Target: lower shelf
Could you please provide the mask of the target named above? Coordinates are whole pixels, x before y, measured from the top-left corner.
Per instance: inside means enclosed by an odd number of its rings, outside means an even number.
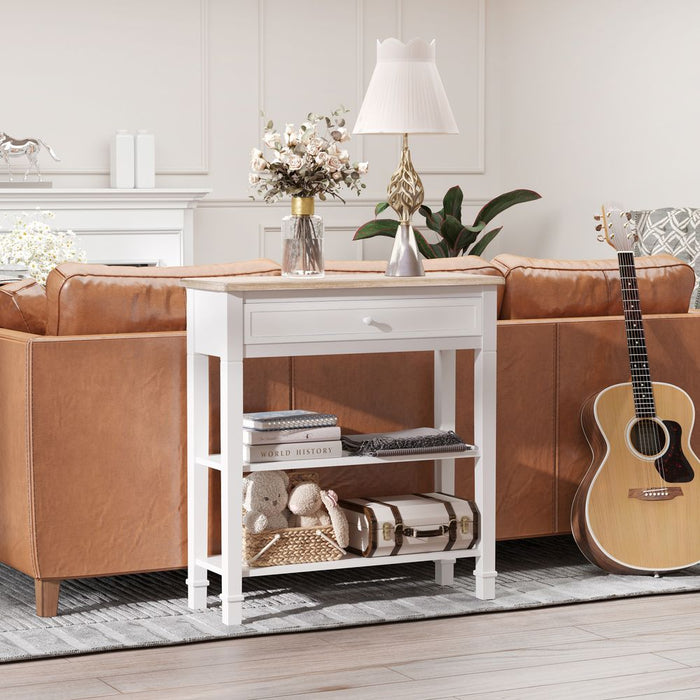
[[[242,576],[247,577],[284,574],[357,567],[376,566],[427,561],[454,561],[459,558],[473,558],[481,556],[481,551],[479,547],[468,549],[407,554],[372,558],[348,554],[338,560],[286,565],[285,566],[251,567],[243,566]],[[222,574],[222,555],[216,555],[203,560],[197,559],[197,565],[218,574]]]

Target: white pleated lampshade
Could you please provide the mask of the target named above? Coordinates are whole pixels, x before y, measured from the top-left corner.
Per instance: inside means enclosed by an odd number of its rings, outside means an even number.
[[[401,134],[405,133],[420,134],[450,134],[459,133],[435,60],[435,40],[429,43],[422,39],[414,39],[405,44],[394,37],[381,42],[377,41],[377,63],[371,78],[353,130],[357,134]]]

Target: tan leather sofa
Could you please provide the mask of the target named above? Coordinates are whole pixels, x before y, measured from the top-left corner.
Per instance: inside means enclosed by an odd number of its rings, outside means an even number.
[[[179,277],[243,274],[279,274],[279,267],[269,260],[214,266],[150,269],[64,264],[49,275],[46,292],[30,281],[0,287],[0,560],[35,579],[38,614],[55,615],[61,579],[176,568],[186,565],[185,369],[184,294]],[[587,395],[629,377],[615,261],[542,261],[503,255],[489,263],[476,257],[426,262],[427,270],[469,271],[505,277],[498,330],[498,408],[497,531],[500,539],[568,532],[570,499],[591,458],[577,416]],[[302,407],[337,413],[344,429],[355,432],[396,429],[432,423],[432,358],[428,352],[380,355],[251,360],[245,365],[245,409],[256,410]],[[700,375],[696,369],[700,344],[700,314],[686,311],[694,281],[692,268],[671,257],[639,258],[638,271],[653,379],[678,384],[700,405]],[[319,470],[322,481],[346,497],[430,490],[432,470],[427,461],[383,468],[368,467]],[[472,366],[466,352],[459,354],[458,432],[470,439]],[[328,273],[381,271],[384,263],[328,262]],[[468,460],[458,470],[458,494],[468,496],[472,487]],[[218,534],[212,525],[209,548],[218,548]],[[219,448],[215,428],[210,437],[212,452]],[[214,390],[211,411],[215,420],[218,409]],[[212,499],[218,495],[216,480],[211,480]],[[211,364],[213,387],[219,368]],[[700,443],[700,429],[695,428],[694,444]]]

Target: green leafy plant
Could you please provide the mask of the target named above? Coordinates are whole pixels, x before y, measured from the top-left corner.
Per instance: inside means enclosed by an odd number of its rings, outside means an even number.
[[[462,255],[481,255],[488,245],[503,228],[499,226],[484,233],[485,228],[497,215],[516,204],[539,199],[540,195],[536,192],[526,189],[518,189],[504,193],[491,200],[482,207],[471,226],[462,223],[461,216],[463,193],[459,186],[454,186],[448,190],[443,199],[443,209],[434,213],[428,206],[422,205],[418,211],[425,219],[426,227],[439,235],[441,240],[433,244],[417,229],[413,227],[418,249],[425,258],[456,257]],[[357,229],[353,240],[360,240],[378,236],[394,237],[400,222],[394,219],[375,218]],[[387,202],[379,202],[375,208],[375,217],[390,206]]]

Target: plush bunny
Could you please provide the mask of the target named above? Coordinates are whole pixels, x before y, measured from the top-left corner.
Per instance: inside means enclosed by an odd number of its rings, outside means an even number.
[[[311,482],[303,482],[294,487],[289,496],[288,507],[292,514],[289,519],[289,527],[333,526],[334,532],[338,545],[343,548],[347,547],[349,536],[349,528],[346,516],[338,504],[338,499],[335,492],[321,490],[318,484]]]
[[[265,530],[279,529],[288,527],[287,519],[284,513],[288,498],[287,490],[289,482],[288,475],[283,471],[266,471],[262,472],[254,472],[243,478],[243,505],[244,511],[243,524],[250,533],[259,533]]]

